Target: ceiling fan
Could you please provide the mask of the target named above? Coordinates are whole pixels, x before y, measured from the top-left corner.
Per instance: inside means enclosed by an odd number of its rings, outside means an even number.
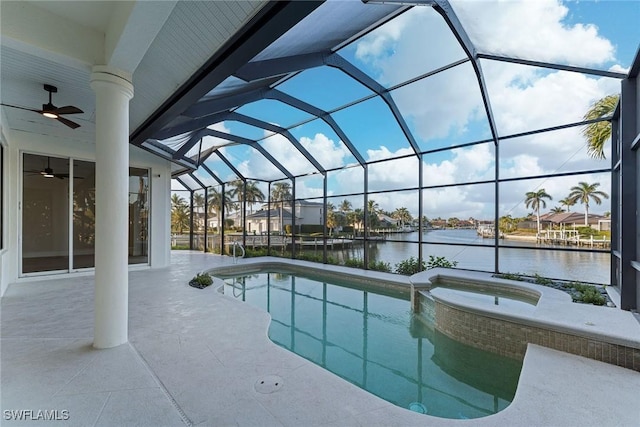
[[[67,173],[55,173],[51,167],[50,162],[50,157],[47,157],[47,167],[40,170],[33,170],[25,171],[32,175],[40,175],[46,178],[56,178],[60,179],[69,178],[70,175]],[[79,179],[83,179],[83,177],[75,176],[73,178]]]
[[[73,129],[80,127],[79,124],[63,117],[61,115],[76,114],[80,114],[84,112],[76,106],[69,106],[57,107],[52,104],[52,93],[57,93],[57,87],[48,84],[44,84],[44,90],[49,92],[49,101],[47,104],[43,104],[41,110],[23,107],[7,104],[0,104],[10,107],[35,112],[40,114],[48,118],[55,119]]]

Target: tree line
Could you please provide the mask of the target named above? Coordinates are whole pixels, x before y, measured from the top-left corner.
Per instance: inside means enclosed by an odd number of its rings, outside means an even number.
[[[258,186],[258,182],[249,180],[245,181],[238,179],[230,182],[231,190],[223,194],[215,187],[209,188],[207,200],[208,213],[216,216],[218,222],[217,229],[220,229],[220,215],[223,205],[226,212],[240,209],[241,215],[246,201],[250,207],[250,214],[254,204],[265,202],[265,196]],[[588,225],[589,204],[592,199],[597,204],[601,204],[601,199],[610,197],[605,193],[597,189],[600,183],[589,184],[585,182],[580,182],[577,186],[572,187],[568,196],[558,201],[561,206],[554,207],[551,211],[555,213],[564,212],[564,205],[567,212],[578,202],[584,205],[585,215],[585,225]],[[364,208],[352,209],[352,203],[345,199],[337,209],[331,202],[327,205],[326,225],[331,232],[339,226],[350,225],[354,227],[362,226],[364,222]],[[607,121],[599,121],[585,126],[581,132],[587,141],[587,151],[592,158],[605,159],[604,146],[611,136],[611,124]],[[190,211],[189,204],[185,199],[174,193],[171,198],[171,231],[181,233],[190,227]],[[375,229],[379,224],[378,214],[382,213],[394,219],[402,226],[413,222],[413,218],[406,207],[401,207],[392,212],[382,211],[374,200],[368,200],[369,226]],[[618,104],[619,94],[613,94],[596,101],[582,118],[586,120],[595,120],[610,117]],[[282,209],[286,205],[291,206],[292,200],[291,185],[286,182],[274,183],[271,193],[271,200],[279,207],[281,231],[283,227]],[[543,188],[536,191],[527,192],[525,196],[525,207],[535,210],[538,232],[540,229],[540,208],[546,208],[546,199],[553,199]],[[204,195],[195,192],[192,205],[199,215],[203,212],[205,204]],[[510,228],[514,219],[509,215],[504,217],[505,227]]]

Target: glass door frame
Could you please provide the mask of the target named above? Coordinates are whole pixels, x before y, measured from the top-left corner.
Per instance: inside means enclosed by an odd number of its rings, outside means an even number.
[[[19,188],[18,219],[18,228],[19,232],[18,247],[18,277],[32,277],[63,274],[67,274],[77,272],[88,272],[93,271],[95,267],[74,268],[73,264],[74,250],[74,226],[73,222],[74,218],[74,161],[81,161],[96,164],[95,159],[88,159],[57,154],[46,154],[41,152],[26,150],[21,150],[19,154],[19,175],[18,184]],[[23,252],[23,243],[24,235],[23,231],[24,223],[24,177],[25,169],[24,158],[25,154],[46,157],[68,160],[69,162],[68,205],[67,207],[68,211],[67,219],[68,225],[68,264],[67,269],[62,269],[31,272],[24,273]],[[151,265],[152,235],[151,201],[152,187],[152,168],[147,166],[140,166],[130,165],[130,168],[142,169],[147,171],[148,188],[147,193],[147,222],[146,249],[147,259],[146,263],[128,263],[129,267],[143,267]]]

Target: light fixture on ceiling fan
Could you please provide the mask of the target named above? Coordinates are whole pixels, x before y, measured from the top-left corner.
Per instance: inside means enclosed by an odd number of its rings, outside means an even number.
[[[73,129],[80,127],[79,124],[63,117],[61,115],[76,114],[81,114],[84,112],[76,106],[70,106],[56,107],[52,102],[52,93],[57,93],[58,89],[55,86],[44,84],[44,90],[49,93],[49,100],[47,104],[43,104],[41,110],[34,109],[8,104],[0,104],[8,107],[15,108],[38,113],[45,117],[57,120],[60,122]]]

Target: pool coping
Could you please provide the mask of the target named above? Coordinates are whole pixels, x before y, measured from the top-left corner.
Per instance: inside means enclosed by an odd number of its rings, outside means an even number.
[[[621,310],[616,308],[574,303],[569,294],[556,289],[531,283],[492,277],[491,273],[475,272],[438,268],[412,275],[410,281],[414,289],[424,296],[428,296],[424,291],[431,291],[428,295],[443,304],[477,314],[498,319],[515,321],[519,323],[558,332],[571,334],[633,348],[640,349],[640,324],[631,312]],[[505,313],[497,307],[480,307],[469,304],[464,299],[450,293],[439,293],[433,283],[450,280],[464,281],[469,284],[478,283],[499,288],[517,289],[540,296],[535,309],[530,312],[515,313],[513,312]]]
[[[205,270],[214,276],[214,288],[222,287],[223,281],[215,274],[246,273],[276,267],[284,267],[329,276],[346,277],[366,283],[370,280],[384,284],[380,289],[391,289],[409,293],[431,291],[437,281],[456,280],[471,283],[475,282],[499,288],[520,290],[538,296],[538,302],[535,309],[530,313],[505,313],[496,308],[474,306],[455,296],[439,294],[436,287],[429,295],[444,304],[475,313],[504,320],[514,319],[528,325],[605,341],[615,344],[640,349],[640,323],[630,312],[610,307],[605,307],[574,303],[569,294],[556,289],[527,282],[496,278],[490,273],[440,268],[432,269],[408,276],[342,266],[321,264],[307,261],[273,257],[246,258],[239,263],[220,266]]]
[[[423,313],[434,321],[437,328],[451,338],[472,346],[518,359],[523,359],[528,344],[536,344],[635,370],[640,372],[640,324],[632,313],[613,308],[574,303],[567,293],[553,288],[526,282],[497,278],[490,273],[441,268],[437,268],[421,272],[409,277],[390,273],[274,257],[245,258],[240,262],[207,270],[214,278],[214,287],[221,292],[224,282],[218,275],[256,272],[261,270],[284,269],[304,274],[318,274],[324,277],[340,279],[348,278],[358,284],[384,290],[408,292],[412,311]],[[538,298],[534,309],[521,311],[507,310],[500,306],[480,305],[467,302],[464,295],[444,291],[440,284],[446,281],[522,294],[530,298]],[[434,302],[429,308],[425,305],[429,300]]]

